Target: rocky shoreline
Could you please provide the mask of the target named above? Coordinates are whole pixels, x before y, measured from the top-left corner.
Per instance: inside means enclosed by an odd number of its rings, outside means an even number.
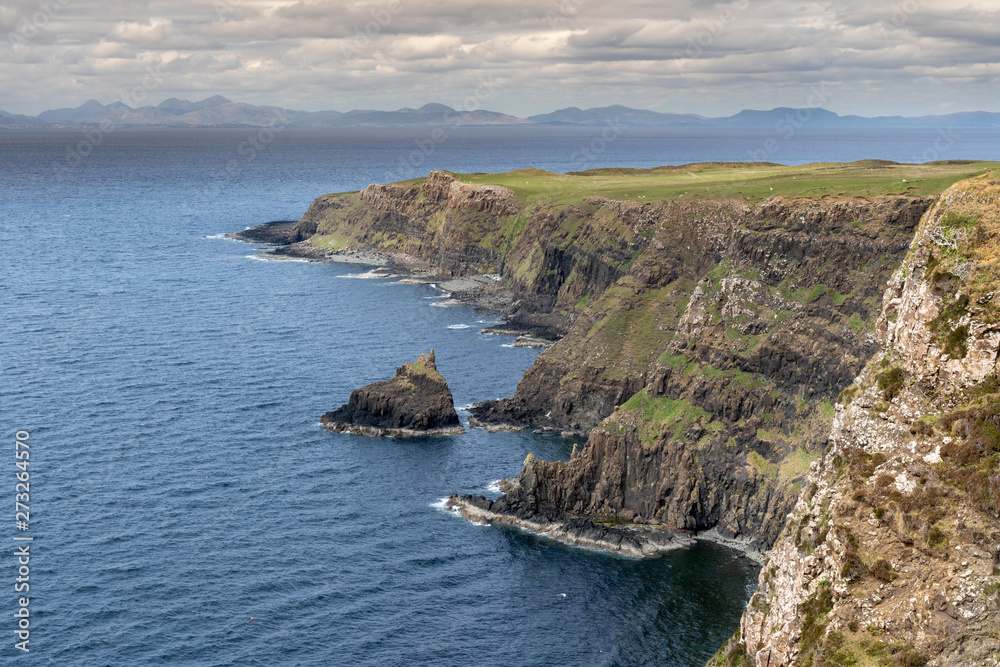
[[[403,253],[389,253],[360,248],[342,249],[321,248],[309,242],[297,221],[276,221],[262,224],[242,231],[225,234],[226,238],[247,242],[277,246],[272,249],[256,254],[261,259],[277,261],[306,261],[318,263],[341,263],[375,267],[372,271],[355,277],[394,279],[407,283],[436,285],[449,295],[435,306],[464,305],[504,318],[504,325],[482,329],[482,333],[515,337],[514,346],[546,349],[555,344],[565,332],[566,325],[563,318],[519,312],[519,292],[505,284],[497,274],[476,273],[458,276],[444,274],[419,258]]]
[[[516,528],[575,546],[645,558],[708,539],[759,561],[769,553],[740,630],[712,662],[717,665],[874,664],[996,664],[1000,604],[1000,445],[999,316],[994,296],[1000,292],[1000,186],[995,173],[968,174],[948,189],[827,196],[667,197],[658,201],[620,201],[587,193],[567,203],[521,200],[530,189],[489,184],[487,174],[464,178],[436,171],[423,181],[371,186],[362,192],[319,197],[295,226],[273,224],[263,234],[289,242],[271,254],[323,262],[366,257],[379,267],[368,275],[437,284],[448,292],[447,302],[492,307],[505,321],[482,332],[523,337],[522,342],[559,341],[537,357],[511,397],[470,407],[470,427],[587,436],[568,460],[546,462],[529,455],[516,479],[503,481],[499,498],[453,494],[444,506],[469,520]],[[864,183],[902,165],[857,162],[843,168]],[[331,243],[357,251],[324,250]]]
[[[493,501],[481,496],[452,495],[445,502],[445,508],[473,522],[505,525],[576,547],[612,552],[635,558],[647,558],[694,545],[695,539],[688,534],[662,526],[634,525],[604,525],[587,518],[573,517],[558,519],[537,515],[521,517],[504,512],[493,511],[495,506],[501,500]]]

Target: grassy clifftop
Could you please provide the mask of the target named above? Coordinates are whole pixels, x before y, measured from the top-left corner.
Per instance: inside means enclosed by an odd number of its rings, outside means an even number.
[[[423,179],[370,187],[363,192],[326,195],[317,199],[298,223],[296,237],[322,252],[364,249],[414,257],[443,274],[495,273],[531,297],[525,308],[573,317],[625,274],[650,244],[666,203],[676,207],[691,205],[695,219],[702,203],[731,201],[751,205],[767,201],[839,201],[860,203],[885,196],[920,197],[940,193],[956,182],[998,167],[1000,163],[962,161],[909,165],[878,161],[841,164],[822,163],[790,167],[772,164],[710,163],[648,169],[603,169],[564,175],[532,169],[499,174],[449,174],[438,171]]]
[[[869,160],[851,163],[817,163],[800,166],[754,163],[703,163],[651,169],[599,169],[568,174],[559,174],[531,169],[499,174],[457,174],[462,183],[500,185],[512,189],[525,203],[558,206],[577,204],[591,196],[600,196],[623,201],[652,201],[685,197],[701,199],[735,198],[759,200],[774,196],[801,198],[842,197],[874,197],[891,194],[921,196],[940,193],[956,182],[998,167],[1000,162],[950,161],[916,165]]]

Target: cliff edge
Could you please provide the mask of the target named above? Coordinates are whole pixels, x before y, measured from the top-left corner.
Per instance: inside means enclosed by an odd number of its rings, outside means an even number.
[[[714,665],[1000,665],[1000,384],[996,372],[1000,341],[1000,255],[1000,183],[993,174],[959,183],[948,190],[921,224],[907,258],[888,285],[876,330],[881,349],[841,397],[823,459],[814,464],[806,485],[760,575],[758,588],[743,616],[739,634],[715,657]]]
[[[1000,266],[995,163],[950,162],[913,165],[870,161],[839,165],[716,164],[559,174],[527,170],[501,174],[432,174],[426,179],[318,198],[288,236],[301,240],[280,252],[333,259],[340,253],[384,253],[385,259],[445,277],[487,273],[496,278],[482,288],[506,314],[508,331],[534,328],[559,341],[538,356],[511,397],[474,406],[469,424],[492,429],[535,429],[581,438],[568,462],[529,458],[498,499],[453,496],[448,503],[471,518],[515,525],[565,541],[643,556],[703,538],[725,541],[768,561],[739,633],[716,657],[718,664],[772,666],[787,664],[987,664],[996,639],[998,512],[1000,390],[995,380],[1000,317],[994,316]]]

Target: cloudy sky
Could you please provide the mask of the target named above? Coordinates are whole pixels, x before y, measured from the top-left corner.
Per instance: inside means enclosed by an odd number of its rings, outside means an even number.
[[[1000,0],[901,0],[894,3],[865,0],[794,2],[783,0],[690,1],[686,0],[493,0],[486,2],[443,0],[272,1],[268,0],[4,0],[0,13],[0,109],[33,115],[48,108],[78,105],[88,99],[154,104],[169,97],[197,100],[218,93],[237,101],[307,110],[392,109],[439,101],[458,108],[478,92],[485,108],[524,116],[570,106],[588,107],[615,104],[666,111],[726,116],[742,109],[813,105],[818,91],[824,107],[845,115],[920,115],[965,110],[1000,111]]]

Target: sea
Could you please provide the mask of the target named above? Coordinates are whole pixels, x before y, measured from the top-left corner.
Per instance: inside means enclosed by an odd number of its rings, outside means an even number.
[[[706,542],[647,561],[573,548],[515,530],[473,524],[442,509],[442,499],[453,493],[496,494],[496,480],[516,475],[528,452],[547,460],[566,460],[578,439],[471,429],[462,436],[415,439],[368,438],[328,432],[318,417],[345,402],[353,388],[393,375],[395,367],[432,348],[460,408],[511,394],[539,351],[512,347],[511,339],[479,333],[499,318],[470,308],[437,306],[446,294],[436,286],[354,277],[364,266],[261,261],[258,246],[223,239],[223,234],[268,221],[297,219],[316,196],[424,175],[431,169],[486,173],[529,167],[561,172],[596,167],[644,167],[705,161],[746,161],[763,149],[771,161],[788,164],[877,158],[901,161],[1000,157],[1000,132],[963,130],[796,131],[792,136],[753,130],[595,128],[293,129],[0,132],[0,407],[0,489],[8,508],[0,540],[0,663],[74,665],[497,665],[701,665],[735,632],[760,566],[723,547]]]

